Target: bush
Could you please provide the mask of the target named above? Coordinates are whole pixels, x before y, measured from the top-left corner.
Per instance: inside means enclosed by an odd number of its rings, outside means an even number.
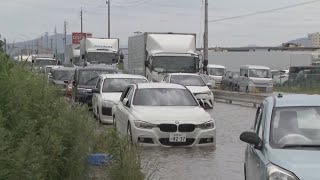
[[[72,107],[61,98],[58,94],[58,90],[48,84],[45,78],[32,73],[22,65],[17,64],[15,65],[3,55],[0,55],[0,160],[0,179],[85,179],[86,175],[86,159],[93,141],[93,124],[86,109],[78,107]]]

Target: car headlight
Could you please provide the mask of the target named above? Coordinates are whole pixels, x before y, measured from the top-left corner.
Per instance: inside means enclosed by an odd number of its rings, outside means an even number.
[[[147,129],[151,129],[157,127],[157,125],[155,124],[150,123],[142,121],[134,121],[134,123],[135,127],[140,128]]]
[[[288,171],[274,165],[269,165],[268,167],[267,165],[267,170],[268,174],[266,175],[268,175],[267,180],[299,180],[295,175]]]
[[[209,121],[199,125],[197,125],[198,128],[203,129],[213,129],[215,127],[214,122],[215,121],[210,120],[212,121]]]

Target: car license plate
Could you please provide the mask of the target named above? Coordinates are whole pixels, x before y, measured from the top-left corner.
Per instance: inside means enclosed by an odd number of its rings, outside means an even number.
[[[186,142],[186,133],[170,133],[170,136],[169,141],[172,142]]]

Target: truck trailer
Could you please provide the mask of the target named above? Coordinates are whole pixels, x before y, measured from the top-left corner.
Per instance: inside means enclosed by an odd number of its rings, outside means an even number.
[[[146,32],[139,35],[129,37],[128,48],[128,64],[126,67],[126,71],[133,74],[137,74],[144,75],[151,82],[159,82],[163,79],[166,74],[171,73],[199,73],[201,62],[199,56],[196,52],[196,34],[186,33],[158,33]]]
[[[80,56],[84,66],[92,64],[99,64],[116,65],[120,59],[119,44],[119,39],[96,38],[95,38],[85,38],[81,40],[80,45]]]

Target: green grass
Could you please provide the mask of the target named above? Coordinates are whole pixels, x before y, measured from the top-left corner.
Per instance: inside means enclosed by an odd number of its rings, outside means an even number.
[[[301,87],[297,86],[283,86],[279,87],[274,87],[274,92],[286,92],[290,93],[305,94],[320,94],[320,87],[313,87],[299,86]]]
[[[86,164],[86,159],[90,153],[108,153],[113,154],[115,158],[107,173],[115,180],[129,179],[136,180],[144,179],[140,166],[139,159],[135,149],[131,147],[113,131],[106,133],[97,133],[94,122],[86,107],[70,106],[59,94],[60,90],[48,84],[46,78],[31,72],[21,63],[14,63],[0,53],[0,162],[0,179],[30,179],[34,180],[41,179],[78,179],[76,180],[86,179],[88,172],[88,168]]]

